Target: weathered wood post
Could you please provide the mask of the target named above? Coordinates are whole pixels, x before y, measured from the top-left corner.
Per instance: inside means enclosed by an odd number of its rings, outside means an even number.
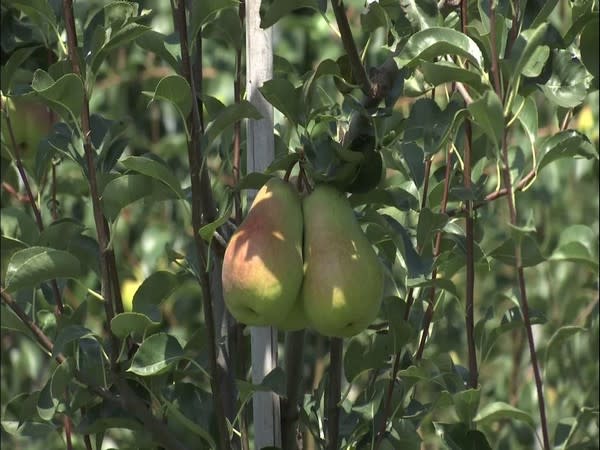
[[[264,117],[260,120],[247,120],[247,172],[262,171],[271,163],[274,157],[273,122],[273,108],[262,96],[258,89],[266,81],[272,78],[273,66],[272,41],[272,29],[261,29],[259,11],[261,0],[246,0],[246,91],[248,99]],[[266,446],[281,446],[281,440],[279,399],[276,394],[265,392],[256,392],[253,398],[253,409],[255,440],[255,448],[258,450]],[[252,379],[253,383],[260,383],[263,379],[277,364],[277,330],[270,327],[251,327],[251,349]]]

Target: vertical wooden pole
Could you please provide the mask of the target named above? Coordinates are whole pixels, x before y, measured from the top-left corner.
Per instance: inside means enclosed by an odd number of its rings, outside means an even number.
[[[262,96],[258,89],[266,81],[272,78],[273,61],[272,46],[272,29],[264,30],[260,28],[260,0],[246,0],[246,86],[247,98],[264,117],[260,120],[247,120],[247,172],[262,171],[271,163],[274,157],[273,122],[273,108]],[[255,447],[258,450],[266,446],[280,446],[281,442],[279,398],[273,393],[261,392],[253,395],[253,407]],[[263,379],[277,364],[277,330],[269,327],[251,327],[251,347],[252,379],[253,383],[260,383]]]

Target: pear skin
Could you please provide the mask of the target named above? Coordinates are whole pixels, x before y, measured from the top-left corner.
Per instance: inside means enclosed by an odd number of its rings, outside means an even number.
[[[271,178],[258,192],[246,218],[231,239],[225,251],[222,274],[224,301],[230,312],[239,322],[253,326],[275,325],[288,315],[299,295],[303,277],[302,243],[303,223],[300,198],[292,186],[277,178]]]
[[[304,310],[310,326],[323,335],[335,337],[350,337],[365,329],[376,317],[380,308],[383,294],[383,271],[380,261],[357,221],[353,211],[346,197],[340,192],[330,186],[320,185],[307,197],[303,200],[305,275],[301,294]]]
[[[305,313],[302,300],[299,296],[289,313],[285,317],[274,324],[278,329],[285,331],[295,331],[303,329],[308,326],[308,320]]]

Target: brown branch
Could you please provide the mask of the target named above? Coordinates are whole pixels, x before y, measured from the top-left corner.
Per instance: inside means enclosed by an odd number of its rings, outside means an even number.
[[[301,391],[300,387],[302,379],[303,370],[303,358],[305,334],[305,329],[295,331],[286,332],[285,355],[286,391],[286,398],[283,402],[282,409],[282,448],[289,450],[296,450],[297,446],[297,437],[298,429],[297,425],[299,417],[298,404],[300,399]]]
[[[356,82],[360,85],[361,89],[366,96],[370,97],[374,96],[372,84],[366,71],[361,61],[358,50],[351,31],[344,6],[343,0],[332,0],[331,4],[340,33],[343,45],[349,60],[353,76]]]
[[[429,334],[429,330],[433,317],[435,303],[435,296],[436,290],[433,285],[430,289],[430,295],[427,309],[424,316],[423,329],[418,349],[415,355],[415,360],[421,360],[424,350],[426,341]],[[442,213],[446,213],[449,194],[449,188],[452,171],[452,154],[450,150],[448,150],[446,156],[446,163],[443,194],[441,202],[440,211]],[[442,234],[440,230],[436,234],[433,255],[435,259],[439,256],[441,249],[441,242]],[[437,268],[433,268],[431,279],[433,280],[437,279]]]
[[[341,395],[341,379],[343,351],[343,339],[335,337],[330,339],[330,363],[328,373],[329,374],[326,400],[327,442],[327,450],[339,450],[339,430],[340,412],[339,403]]]
[[[84,88],[81,119],[87,175],[94,218],[100,250],[100,265],[102,293],[105,299],[104,304],[107,321],[110,322],[114,316],[114,293],[120,291],[118,280],[111,280],[111,271],[109,267],[114,261],[107,252],[110,240],[110,234],[107,223],[102,211],[96,175],[95,154],[91,140],[90,118],[89,103],[86,90]],[[74,73],[83,79],[80,65],[72,0],[63,0],[63,11],[66,29],[69,58]],[[112,366],[115,366],[120,346],[119,340],[109,328],[112,347],[110,354]],[[112,272],[116,274],[116,267]],[[119,309],[123,310],[122,303]]]
[[[234,186],[238,184],[240,178],[241,160],[241,121],[237,120],[234,124],[232,171]],[[241,46],[236,52],[235,62],[236,70],[234,85],[234,103],[238,105],[241,101],[242,71],[242,51]],[[235,223],[239,225],[242,219],[241,195],[238,189],[235,191],[234,198]],[[245,17],[245,7],[244,0],[241,0],[239,6],[238,13],[241,23],[244,23]]]
[[[519,292],[519,299],[528,341],[530,355],[535,381],[538,399],[543,445],[545,450],[550,450],[550,445],[546,415],[544,394],[543,389],[543,384],[539,367],[532,329],[522,260],[521,247],[517,244],[515,247],[515,259]],[[506,196],[509,210],[510,222],[513,226],[517,226],[517,214],[510,170],[507,137],[508,130],[505,129],[502,138],[501,156],[503,165],[502,172],[504,188],[508,191]],[[490,8],[492,12],[490,19],[490,24],[492,39],[492,70],[495,72],[494,79],[499,79],[498,56],[494,46],[495,38],[495,2],[490,0]],[[500,92],[499,82],[496,86],[497,93]]]
[[[28,177],[25,171],[22,160],[19,146],[16,141],[8,111],[5,111],[5,119],[10,140],[14,153],[16,166],[26,191],[28,199],[34,214],[37,227],[41,233],[44,229],[42,217],[29,183]],[[57,308],[55,312],[58,316],[64,313],[64,306],[58,285],[56,280],[52,280],[50,283]]]
[[[211,384],[218,431],[217,441],[220,449],[227,450],[231,448],[225,413],[224,395],[220,381],[221,377],[228,374],[220,374],[217,348],[215,322],[213,310],[213,302],[209,273],[203,268],[207,267],[208,249],[199,232],[204,220],[210,221],[214,220],[216,213],[209,177],[206,167],[202,163],[201,132],[202,128],[201,115],[197,100],[196,89],[189,52],[185,1],[181,0],[175,0],[171,2],[175,27],[179,34],[182,64],[182,75],[188,81],[192,91],[192,111],[187,120],[188,127],[191,131],[191,137],[188,143],[188,159],[189,163],[192,197],[192,227],[196,254],[201,265],[200,276],[200,285],[202,292],[203,309],[207,334]]]
[[[26,203],[30,203],[30,198],[27,196],[22,194],[16,190],[13,186],[8,183],[3,181],[1,185],[4,190],[10,195],[18,201],[18,202],[28,204]]]

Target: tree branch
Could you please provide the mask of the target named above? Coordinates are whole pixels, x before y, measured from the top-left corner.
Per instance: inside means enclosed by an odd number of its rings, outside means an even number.
[[[92,203],[94,220],[98,236],[98,241],[100,249],[100,265],[102,294],[105,299],[104,304],[107,321],[110,322],[114,316],[115,291],[121,293],[117,279],[111,279],[111,272],[116,274],[116,267],[112,271],[110,265],[115,262],[108,253],[110,238],[110,234],[107,223],[102,211],[96,177],[95,154],[91,140],[89,103],[86,90],[84,88],[83,104],[81,115],[81,121],[88,181]],[[77,75],[83,80],[78,54],[77,38],[73,10],[73,0],[63,0],[63,11],[67,37],[68,51],[73,71]],[[109,330],[111,339],[112,349],[110,353],[112,366],[116,365],[116,359],[120,346],[119,339]],[[119,309],[123,310],[122,303]]]
[[[173,12],[174,24],[179,34],[182,63],[182,74],[189,84],[192,92],[192,111],[187,120],[188,126],[191,131],[191,138],[188,144],[188,157],[190,172],[192,199],[191,204],[193,237],[196,253],[201,266],[200,275],[200,285],[202,292],[203,309],[207,334],[211,382],[218,432],[219,449],[227,450],[231,448],[225,413],[225,406],[224,395],[220,381],[225,374],[221,374],[219,369],[216,337],[216,333],[210,275],[203,269],[207,267],[208,249],[199,232],[204,220],[209,222],[215,219],[216,211],[206,165],[202,164],[201,131],[202,127],[199,106],[197,102],[196,87],[191,65],[188,41],[186,9],[184,0],[174,0],[171,4]]]
[[[373,97],[373,89],[367,73],[361,61],[358,50],[351,31],[344,7],[343,0],[332,0],[331,4],[341,36],[342,42],[350,63],[353,76],[355,80],[360,86],[364,94],[369,97]]]
[[[19,145],[17,144],[8,111],[4,102],[1,107],[6,110],[4,115],[11,144],[13,150],[16,164],[19,175],[27,193],[28,203],[30,204],[33,211],[37,227],[41,233],[44,229],[42,217],[29,183],[28,177],[23,164]],[[56,280],[52,280],[50,284],[56,304],[57,310],[57,314],[60,315],[64,313],[64,306],[58,285]]]
[[[298,407],[300,398],[303,369],[303,353],[304,349],[305,329],[295,331],[286,332],[285,353],[286,395],[283,406],[282,419],[282,448],[286,450],[296,450],[297,446],[297,425],[299,416]]]
[[[327,450],[339,450],[339,431],[340,409],[338,405],[341,395],[341,380],[343,349],[343,339],[335,337],[330,339],[330,362],[328,371],[329,375],[327,391],[326,404],[327,436]]]
[[[542,380],[540,372],[532,329],[522,259],[521,249],[519,243],[515,247],[515,259],[519,292],[520,294],[519,299],[528,342],[532,367],[537,391],[543,444],[545,450],[550,450],[550,445],[545,408],[545,403]],[[510,170],[508,150],[508,130],[505,128],[502,138],[501,156],[503,165],[502,171],[503,183],[507,193],[507,200],[511,226],[517,226],[517,214]],[[490,26],[492,38],[492,67],[497,93],[500,99],[501,87],[499,81],[499,72],[498,55],[494,44],[495,40],[495,2],[490,0],[490,7],[491,13],[490,22]]]

